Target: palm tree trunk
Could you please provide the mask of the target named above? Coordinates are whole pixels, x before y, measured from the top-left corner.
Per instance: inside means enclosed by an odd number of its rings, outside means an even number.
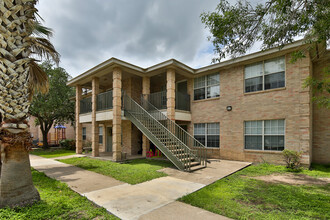
[[[35,202],[40,200],[39,194],[33,184],[30,166],[29,153],[30,144],[31,140],[29,131],[22,133],[14,134],[9,135],[1,140],[2,157],[1,158],[2,162],[0,182],[0,208],[8,206],[10,207],[23,206],[29,205]]]
[[[0,187],[0,207],[10,206],[11,207],[30,204],[40,199],[37,191],[33,185],[32,180],[28,151],[32,144],[27,122],[25,122],[30,104],[29,98],[36,89],[47,88],[47,77],[34,61],[34,58],[30,58],[31,53],[42,58],[47,58],[51,57],[58,63],[59,59],[59,55],[51,43],[45,38],[36,37],[34,33],[42,33],[49,36],[50,30],[36,31],[41,27],[36,19],[37,11],[35,7],[37,0],[0,0],[0,43],[1,47],[0,54],[0,111],[3,122],[0,125],[1,166]]]

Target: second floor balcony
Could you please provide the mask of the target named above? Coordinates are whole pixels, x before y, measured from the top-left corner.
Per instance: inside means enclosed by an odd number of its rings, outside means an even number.
[[[111,109],[113,108],[113,91],[111,90],[106,92],[98,94],[97,97],[97,111],[99,111]],[[88,97],[81,100],[80,101],[80,114],[83,114],[92,112],[92,97]]]
[[[113,109],[113,91],[111,90],[106,92],[98,94],[96,98],[97,101],[96,106],[96,121],[113,120],[113,112],[110,110]],[[175,120],[189,121],[191,120],[190,107],[190,96],[187,94],[176,93]],[[86,97],[80,101],[80,122],[85,123],[90,123],[92,120],[92,97]],[[148,101],[166,115],[167,101],[166,92],[159,92],[157,93],[153,93],[147,96]],[[109,110],[111,111],[104,111]]]
[[[97,97],[97,111],[107,110],[113,108],[113,91],[111,90],[106,92],[98,94]],[[148,101],[157,108],[161,110],[166,109],[167,109],[167,100],[166,91],[162,91],[162,92],[151,93],[151,94],[147,96]],[[176,100],[175,109],[178,110],[186,111],[190,111],[190,95],[177,92],[176,95]],[[80,114],[83,114],[92,112],[92,97],[88,97],[81,100],[80,101]]]
[[[166,91],[162,91],[160,92],[152,93],[149,95],[147,95],[147,98],[150,103],[160,110],[167,109],[167,96]],[[190,96],[189,94],[185,94],[178,92],[176,92],[175,103],[175,109],[178,110],[186,111],[190,111]]]

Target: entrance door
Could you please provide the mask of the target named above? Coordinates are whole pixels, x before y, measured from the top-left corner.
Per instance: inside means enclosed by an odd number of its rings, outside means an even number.
[[[112,152],[112,127],[107,127],[106,140],[106,152]]]
[[[178,82],[176,86],[176,109],[181,110],[189,111],[190,109],[190,103],[189,96],[187,96],[187,82],[186,80],[184,81]]]
[[[187,94],[187,82],[186,80],[184,81],[178,82],[177,85],[177,92],[183,94]]]

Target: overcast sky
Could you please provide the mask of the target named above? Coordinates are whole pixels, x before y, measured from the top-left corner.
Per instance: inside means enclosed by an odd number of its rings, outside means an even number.
[[[61,55],[61,61],[60,66],[66,69],[69,74],[74,77],[82,73],[96,65],[110,58],[115,57],[142,67],[148,67],[171,58],[174,58],[194,68],[209,65],[214,56],[212,43],[206,39],[210,34],[201,22],[200,15],[203,11],[214,11],[219,1],[214,0],[93,0],[41,0],[37,6],[39,13],[44,20],[44,25],[54,30],[54,36],[50,39]]]

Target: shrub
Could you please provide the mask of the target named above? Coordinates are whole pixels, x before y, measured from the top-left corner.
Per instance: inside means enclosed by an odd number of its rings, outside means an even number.
[[[83,149],[86,148],[92,148],[92,142],[90,140],[87,140],[83,141],[82,145]]]
[[[62,140],[59,142],[60,146],[66,149],[67,150],[75,150],[75,140],[69,139],[65,139],[67,140]]]
[[[287,168],[295,170],[299,170],[301,165],[301,153],[296,151],[290,150],[285,149],[283,152],[284,160],[286,162]]]

